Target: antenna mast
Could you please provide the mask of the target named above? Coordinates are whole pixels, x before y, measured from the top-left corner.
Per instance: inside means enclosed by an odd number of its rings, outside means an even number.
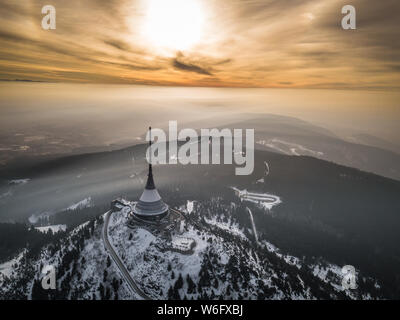
[[[152,169],[152,165],[151,152],[152,139],[151,134],[151,125],[149,128],[149,171],[153,170]]]

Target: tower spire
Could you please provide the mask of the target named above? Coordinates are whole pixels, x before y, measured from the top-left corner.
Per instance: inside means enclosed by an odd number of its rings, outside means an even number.
[[[167,214],[168,216],[169,209],[168,205],[164,203],[159,194],[155,186],[153,176],[152,169],[151,150],[152,142],[151,131],[151,127],[149,127],[149,165],[147,181],[145,188],[138,202],[134,206],[132,210],[133,216],[141,220],[150,221],[161,221]]]
[[[151,125],[149,128],[149,166],[148,177],[145,189],[152,190],[150,189],[155,189],[155,186],[152,172],[151,155],[151,147],[152,143],[151,132]]]

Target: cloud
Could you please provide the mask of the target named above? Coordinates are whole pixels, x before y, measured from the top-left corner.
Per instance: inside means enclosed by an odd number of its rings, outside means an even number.
[[[208,68],[192,62],[184,62],[185,58],[182,53],[178,53],[177,57],[172,60],[172,64],[174,68],[185,71],[198,73],[199,74],[211,76],[212,74]]]
[[[344,31],[341,27],[341,7],[348,3],[343,0],[220,0],[202,0],[207,19],[201,40],[189,50],[179,53],[164,50],[154,45],[150,46],[141,32],[146,13],[142,0],[86,0],[78,6],[73,2],[58,0],[52,2],[57,11],[57,30],[43,31],[40,26],[42,1],[38,0],[23,1],[3,0],[0,4],[0,10],[4,13],[0,19],[0,59],[1,77],[7,79],[33,79],[39,81],[63,81],[191,85],[250,87],[302,87],[387,88],[400,87],[400,23],[398,17],[400,6],[399,0],[376,1],[372,0],[352,0],[357,12],[357,30]]]
[[[191,72],[195,72],[201,74],[208,75],[212,75],[211,72],[199,66],[197,66],[193,64],[186,64],[176,59],[174,59],[173,62],[173,66],[178,69]]]
[[[0,81],[11,82],[43,82],[45,81],[41,81],[29,79],[0,79]]]
[[[118,40],[112,39],[107,39],[109,40],[104,40],[104,43],[119,50],[125,51],[130,50],[129,46],[124,42]]]

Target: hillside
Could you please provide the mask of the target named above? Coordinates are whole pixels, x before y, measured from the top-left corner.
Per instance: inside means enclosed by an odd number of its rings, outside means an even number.
[[[156,184],[164,200],[173,207],[180,207],[190,201],[205,203],[213,199],[221,199],[228,205],[241,202],[231,187],[254,192],[271,194],[280,198],[282,203],[269,210],[255,202],[248,202],[233,212],[235,220],[243,230],[252,229],[247,207],[251,210],[260,243],[266,241],[279,248],[282,253],[309,259],[322,259],[338,266],[353,265],[367,277],[371,277],[381,284],[383,297],[400,297],[398,271],[400,267],[400,250],[397,245],[400,241],[399,229],[400,225],[400,198],[400,182],[355,169],[307,156],[290,156],[267,151],[255,150],[255,170],[251,176],[234,176],[234,166],[205,165],[197,166],[166,165],[154,167]],[[111,200],[121,196],[129,200],[137,200],[141,193],[146,176],[144,154],[145,146],[141,145],[116,151],[62,158],[36,166],[25,167],[22,178],[31,178],[27,183],[14,185],[6,184],[12,195],[0,200],[0,207],[3,215],[28,223],[28,218],[39,217],[38,226],[66,224],[70,229],[105,212],[109,207]],[[78,209],[80,202],[90,206]],[[266,162],[270,170],[266,176]]]
[[[359,299],[382,298],[379,283],[358,271],[357,276],[360,285],[357,290],[342,290],[340,268],[322,259],[308,260],[284,254],[272,244],[264,240],[256,244],[250,232],[242,228],[234,218],[241,206],[235,204],[227,205],[221,200],[215,199],[208,202],[197,203],[191,208],[181,208],[186,218],[179,231],[174,231],[172,236],[195,239],[196,245],[192,253],[186,254],[162,249],[167,241],[146,229],[138,227],[131,229],[126,226],[126,210],[114,211],[109,228],[112,244],[117,250],[134,279],[145,293],[152,299],[345,299]],[[138,299],[122,279],[117,267],[109,257],[103,246],[101,235],[104,220],[101,216],[65,234],[61,239],[44,247],[37,255],[28,257],[26,252],[14,261],[13,272],[0,278],[1,283],[0,296],[4,299]],[[57,290],[44,291],[40,284],[40,275],[34,270],[40,270],[47,265],[54,265],[57,271]]]

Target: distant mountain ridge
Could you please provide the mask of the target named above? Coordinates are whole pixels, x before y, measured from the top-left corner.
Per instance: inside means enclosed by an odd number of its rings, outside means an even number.
[[[296,118],[283,116],[259,114],[258,117],[232,123],[228,125],[228,128],[255,128],[255,134],[256,146],[259,148],[290,155],[307,155],[316,157],[322,159],[394,179],[400,180],[400,154],[392,151],[389,143],[384,144],[381,139],[369,137],[368,139],[363,135],[364,139],[353,142],[347,141],[340,138],[332,132],[326,129]],[[375,142],[380,140],[380,144]]]

